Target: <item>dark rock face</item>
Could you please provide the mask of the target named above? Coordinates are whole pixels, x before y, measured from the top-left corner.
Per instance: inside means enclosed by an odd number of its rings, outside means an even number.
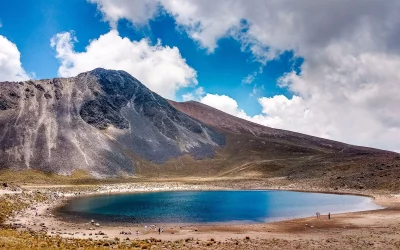
[[[97,77],[102,91],[98,91],[95,86],[91,86],[91,89],[95,97],[95,99],[89,101],[84,104],[81,109],[80,114],[83,120],[95,127],[99,129],[106,129],[109,125],[113,125],[117,128],[121,129],[125,129],[129,128],[129,123],[121,114],[121,108],[127,105],[127,104],[137,90],[140,84],[135,78],[124,72],[112,72],[100,69],[96,69],[91,72],[93,76]]]
[[[199,122],[172,107],[164,98],[151,91],[137,80],[124,71],[113,71],[101,69],[95,69],[90,74],[96,78],[102,90],[95,89],[95,86],[90,87],[94,94],[95,98],[83,104],[80,113],[83,120],[97,128],[103,130],[111,126],[122,130],[115,134],[119,142],[137,154],[148,160],[156,162],[162,162],[170,158],[179,156],[183,153],[188,153],[196,158],[211,157],[214,155],[214,146],[224,145],[224,137],[211,129],[203,125]],[[113,133],[112,129],[107,133]]]
[[[213,157],[215,149],[225,143],[224,136],[172,107],[165,99],[152,92],[126,72],[100,69],[95,69],[72,78],[31,81],[16,83],[5,82],[0,84],[0,168],[12,168],[16,169],[33,168],[65,174],[69,174],[75,169],[85,169],[97,177],[133,174],[135,164],[129,156],[132,153],[157,163],[185,154],[191,154],[194,158]]]
[[[15,83],[5,82],[0,87],[0,110],[14,109],[18,106],[19,98],[21,98],[19,89],[19,85],[13,84]]]

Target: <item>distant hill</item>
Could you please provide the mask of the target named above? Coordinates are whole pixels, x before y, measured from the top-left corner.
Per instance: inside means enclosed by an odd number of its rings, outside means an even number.
[[[267,127],[230,115],[219,110],[198,102],[192,101],[180,103],[172,101],[169,101],[176,109],[196,119],[201,122],[226,133],[241,134],[251,135],[265,139],[267,138],[277,140],[279,143],[290,144],[297,147],[301,147],[306,151],[310,150],[310,149],[326,153],[335,153],[333,152],[366,154],[375,153],[388,153],[390,152],[370,148],[355,146],[335,141],[284,130]]]
[[[226,136],[226,146],[218,151],[214,162],[219,164],[217,176],[231,178],[280,178],[288,183],[303,182],[310,182],[321,186],[335,188],[353,188],[362,189],[366,188],[377,189],[393,189],[400,190],[398,183],[400,176],[400,155],[393,152],[351,145],[339,142],[284,130],[276,129],[253,123],[230,115],[201,103],[193,101],[179,103],[173,101],[169,101],[175,108],[201,122],[217,130]]]

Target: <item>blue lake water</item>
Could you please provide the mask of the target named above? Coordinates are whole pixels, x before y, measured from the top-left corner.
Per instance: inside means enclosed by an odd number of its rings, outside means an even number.
[[[373,203],[371,198],[359,196],[285,191],[272,191],[260,190],[245,191],[195,191],[161,192],[126,194],[93,196],[74,199],[58,210],[59,214],[72,218],[86,220],[94,219],[105,222],[150,223],[230,223],[257,223],[302,217],[315,216],[316,211],[322,214],[360,211],[377,209],[382,208]]]

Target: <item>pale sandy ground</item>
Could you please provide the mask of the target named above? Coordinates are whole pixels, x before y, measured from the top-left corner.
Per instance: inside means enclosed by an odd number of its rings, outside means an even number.
[[[376,195],[367,193],[375,198],[374,202],[385,207],[385,209],[371,211],[339,214],[333,215],[330,221],[325,214],[319,219],[312,217],[271,223],[234,225],[156,225],[165,228],[162,234],[148,228],[146,232],[144,226],[114,226],[101,225],[97,227],[88,223],[77,223],[63,221],[53,215],[51,211],[68,197],[83,195],[129,192],[143,192],[173,190],[205,190],[220,189],[222,188],[210,185],[191,185],[176,183],[140,183],[138,184],[122,184],[80,187],[64,186],[25,186],[24,188],[33,191],[39,190],[43,192],[57,193],[59,197],[40,204],[33,204],[31,208],[17,214],[8,223],[21,224],[20,230],[32,229],[36,231],[42,230],[48,234],[71,238],[112,239],[116,238],[145,239],[153,238],[171,241],[190,238],[201,240],[208,240],[212,239],[223,242],[249,237],[255,240],[273,240],[278,239],[293,242],[289,248],[296,248],[296,244],[307,241],[310,246],[316,242],[315,248],[323,247],[342,249],[354,249],[349,244],[356,240],[362,242],[360,249],[370,248],[383,249],[400,249],[400,194],[394,194]],[[133,235],[120,235],[121,231],[131,231]],[[102,231],[105,235],[95,235]],[[35,215],[35,207],[38,212],[38,216]],[[136,231],[141,232],[137,238]]]
[[[0,189],[0,196],[6,194],[12,194],[21,193],[21,191],[14,191],[10,190]]]

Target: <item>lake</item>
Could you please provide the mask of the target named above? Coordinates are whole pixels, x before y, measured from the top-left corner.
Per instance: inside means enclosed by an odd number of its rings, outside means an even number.
[[[89,220],[94,219],[101,222],[122,222],[139,224],[178,223],[257,223],[275,221],[286,219],[313,216],[318,212],[322,214],[372,210],[382,208],[373,202],[371,198],[362,196],[284,191],[260,190],[236,190],[234,191],[182,191],[103,195],[76,198],[71,200],[64,206],[58,209],[58,214],[67,218],[78,220]]]

